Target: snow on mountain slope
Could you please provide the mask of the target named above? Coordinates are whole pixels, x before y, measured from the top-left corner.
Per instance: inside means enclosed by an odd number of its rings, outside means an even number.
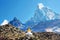
[[[9,23],[8,20],[4,20],[1,24],[2,25],[0,26],[5,25]]]
[[[38,4],[39,9],[41,9],[45,6],[41,3]]]
[[[56,32],[60,33],[60,27],[56,26],[57,27],[46,28],[45,31],[48,32]]]

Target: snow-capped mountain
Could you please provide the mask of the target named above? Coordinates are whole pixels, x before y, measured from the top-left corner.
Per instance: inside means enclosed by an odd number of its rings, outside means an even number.
[[[25,26],[20,22],[22,21],[19,21],[15,16],[14,19],[8,23],[18,28],[22,28],[21,29]]]
[[[4,20],[1,24],[1,26],[8,24],[10,22],[8,20]]]
[[[37,9],[36,10],[33,18],[35,22],[48,20],[60,19],[59,16],[60,18],[60,14],[58,14],[51,9],[45,6],[41,3],[39,3]]]
[[[26,22],[27,27],[28,26],[31,26],[32,27],[36,25],[40,22],[42,21],[46,21],[53,20],[60,19],[60,14],[55,13],[54,11],[49,8],[45,6],[41,3],[39,3],[36,10],[35,11],[34,15],[31,19]]]

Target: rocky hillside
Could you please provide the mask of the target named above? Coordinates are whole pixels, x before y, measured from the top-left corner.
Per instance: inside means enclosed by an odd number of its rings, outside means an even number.
[[[40,32],[36,33],[33,33],[33,37],[28,37],[26,36],[19,39],[21,40],[60,40],[60,34],[58,34],[51,32],[44,32],[38,33]]]
[[[15,40],[15,38],[19,39],[20,37],[24,37],[25,36],[25,32],[21,31],[20,29],[13,26],[9,24],[2,26],[0,26],[0,37],[1,39],[0,40],[2,40],[2,38],[6,39],[7,37],[7,40],[11,39]]]
[[[28,36],[27,37],[26,32],[23,31],[18,28],[15,27],[9,24],[2,26],[0,26],[0,40],[60,40],[60,34],[55,33],[51,32],[32,32],[33,34],[33,36]]]
[[[55,33],[51,32],[40,32],[42,33],[37,32],[39,33],[34,33],[35,39],[36,40],[60,40],[60,34]]]

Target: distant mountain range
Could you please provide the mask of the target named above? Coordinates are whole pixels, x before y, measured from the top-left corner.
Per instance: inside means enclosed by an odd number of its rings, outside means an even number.
[[[60,29],[59,29],[60,28],[60,20],[57,19],[57,20],[50,20],[50,21],[46,21],[44,22],[42,21],[37,24],[37,25],[36,25],[32,28],[33,29],[33,31],[37,31],[37,32],[44,32],[44,31],[47,31],[47,32],[60,32],[60,31],[59,31]],[[48,29],[48,31],[46,29]],[[48,28],[50,28],[48,29]],[[49,30],[49,29],[51,29]],[[59,30],[58,30],[59,29]],[[50,30],[51,30],[51,31]],[[57,30],[57,31],[56,31]]]
[[[59,14],[55,12],[49,8],[45,6],[41,3],[39,4],[38,5],[36,11],[35,9],[35,14],[34,15],[31,19],[26,22],[26,25],[31,27],[33,31],[39,32],[43,32],[49,30],[49,32],[60,32],[59,29],[60,31],[60,14]]]
[[[14,19],[9,22],[5,20],[1,25],[7,24],[8,23],[23,30],[25,30],[29,27],[33,30],[31,31],[40,32],[46,32],[44,31],[49,32],[60,32],[59,29],[60,31],[60,14],[59,14],[55,12],[49,8],[45,6],[41,3],[39,3],[36,10],[35,10],[33,18],[32,16],[31,19],[26,22],[25,24],[23,23],[15,17],[14,18]]]

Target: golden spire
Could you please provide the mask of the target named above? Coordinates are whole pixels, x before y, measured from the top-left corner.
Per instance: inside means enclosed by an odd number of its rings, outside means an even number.
[[[28,26],[27,32],[31,32],[30,26],[29,28]]]

